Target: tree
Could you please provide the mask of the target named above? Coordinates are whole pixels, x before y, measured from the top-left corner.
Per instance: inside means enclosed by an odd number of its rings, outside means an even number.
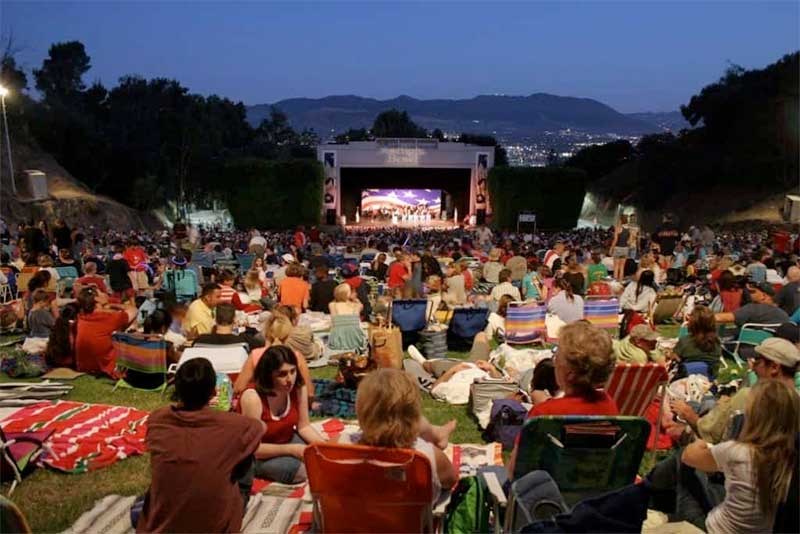
[[[394,109],[382,112],[375,118],[372,129],[372,134],[377,138],[423,138],[428,136],[426,130],[420,127],[411,120],[407,112]]]
[[[442,142],[446,141],[445,135],[444,134],[442,130],[438,128],[435,128],[431,133],[431,137],[438,140],[438,141]]]
[[[360,141],[366,141],[370,140],[370,134],[368,130],[364,128],[358,129],[354,129],[350,128],[344,134],[340,134],[335,137],[335,141],[338,143],[344,143]]]
[[[503,167],[508,166],[508,159],[506,150],[493,136],[487,135],[462,133],[459,137],[457,142],[481,146],[494,147],[495,165],[497,167]]]
[[[587,174],[590,180],[598,180],[629,160],[634,156],[634,149],[630,142],[626,140],[620,140],[602,144],[589,146],[582,149],[565,162],[565,166],[583,169]]]
[[[41,69],[35,69],[33,73],[36,80],[36,88],[42,93],[45,102],[49,105],[57,104],[68,105],[73,105],[80,99],[80,94],[85,88],[82,77],[90,68],[90,58],[86,53],[84,45],[78,41],[71,41],[51,45],[48,56],[44,61]]]

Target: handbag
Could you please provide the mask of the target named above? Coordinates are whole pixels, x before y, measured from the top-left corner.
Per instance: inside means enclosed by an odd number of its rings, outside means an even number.
[[[370,356],[379,369],[385,367],[389,368],[402,369],[403,352],[402,343],[402,337],[400,329],[392,326],[392,317],[393,307],[390,303],[389,309],[388,326],[371,326],[369,332],[369,338]]]

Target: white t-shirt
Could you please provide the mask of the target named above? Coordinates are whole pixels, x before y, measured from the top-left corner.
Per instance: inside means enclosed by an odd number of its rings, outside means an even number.
[[[504,295],[509,295],[516,301],[520,301],[522,300],[519,289],[515,287],[512,283],[508,282],[504,282],[497,285],[492,289],[491,293],[491,297],[494,301],[498,301]]]
[[[486,336],[490,341],[495,338],[496,333],[498,332],[504,333],[505,325],[505,320],[506,319],[494,312],[489,314],[486,326],[484,332]]]
[[[710,511],[706,519],[706,528],[709,534],[726,534],[734,532],[772,532],[774,517],[764,517],[759,510],[757,498],[757,490],[753,484],[752,473],[752,459],[748,445],[732,441],[727,441],[710,447],[710,451],[716,463],[725,476],[725,489],[726,495],[724,501]]]
[[[435,399],[445,401],[450,404],[457,405],[463,405],[469,402],[471,384],[477,379],[490,378],[489,373],[480,369],[474,364],[470,364],[470,367],[455,373],[448,381],[440,383],[431,390],[431,394]]]
[[[655,302],[657,295],[655,291],[647,285],[642,287],[637,299],[636,292],[637,282],[633,281],[628,284],[622,294],[620,301],[620,308],[623,310],[632,310],[638,312],[648,312],[650,308]]]

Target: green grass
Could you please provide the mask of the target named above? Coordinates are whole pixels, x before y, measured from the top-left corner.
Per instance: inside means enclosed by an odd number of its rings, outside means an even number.
[[[70,475],[46,469],[37,469],[19,485],[12,496],[27,518],[33,532],[55,532],[65,530],[84,512],[90,509],[94,502],[109,494],[135,495],[143,493],[150,483],[149,454],[118,462],[112,466],[98,471],[77,475]],[[122,405],[150,411],[169,403],[170,388],[163,397],[158,394],[126,389],[113,390],[113,381],[84,376],[70,382],[75,388],[63,399],[83,402]],[[433,424],[441,424],[455,418],[457,427],[451,438],[454,443],[483,443],[480,431],[467,406],[455,406],[433,400],[430,396],[424,394],[422,403],[424,413]],[[312,369],[312,377],[331,379],[336,375],[336,368]],[[677,336],[677,327],[662,327],[658,330],[664,335]],[[647,454],[641,468],[644,474],[654,461]],[[451,353],[450,357],[465,358],[467,353]],[[0,382],[12,381],[5,375],[0,373]],[[9,485],[4,483],[2,490],[7,493]]]

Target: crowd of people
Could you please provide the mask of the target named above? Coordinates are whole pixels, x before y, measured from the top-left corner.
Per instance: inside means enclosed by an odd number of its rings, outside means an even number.
[[[697,498],[697,484],[686,488],[689,470],[706,498],[671,513],[715,532],[772,529],[796,468],[800,401],[794,385],[800,359],[800,237],[775,228],[681,228],[667,215],[661,226],[648,235],[626,217],[616,227],[541,233],[494,232],[487,227],[440,230],[402,229],[326,231],[316,227],[277,232],[221,231],[176,224],[172,231],[140,232],[71,228],[63,221],[23,225],[2,235],[1,280],[19,298],[5,304],[0,320],[4,332],[23,330],[52,367],[67,367],[98,376],[119,378],[112,341],[114,331],[136,330],[168,341],[170,361],[177,362],[184,347],[243,343],[250,353],[232,387],[238,399],[235,413],[212,410],[217,379],[210,361],[199,357],[181,364],[174,379],[176,404],[155,411],[149,418],[147,442],[152,457],[152,486],[142,502],[137,531],[238,531],[254,477],[294,484],[306,480],[303,456],[306,445],[324,441],[309,419],[316,398],[308,364],[334,351],[367,352],[368,340],[362,323],[384,321],[392,299],[426,299],[428,317],[460,307],[489,308],[487,328],[475,337],[469,362],[439,369],[410,346],[408,353],[436,377],[434,392],[452,380],[502,374],[487,358],[489,347],[503,338],[508,307],[512,302],[535,301],[546,308],[558,352],[533,370],[530,415],[618,415],[620,409],[602,388],[617,363],[663,363],[675,369],[674,379],[687,378],[700,363],[707,378],[715,379],[727,339],[719,337],[719,325],[774,324],[774,336],[737,354],[750,362],[751,377],[736,392],[708,393],[701,404],[672,400],[668,428],[678,444],[697,439],[650,474],[654,487],[675,492],[681,504]],[[455,423],[433,426],[421,412],[418,382],[400,369],[381,369],[368,374],[359,385],[355,404],[360,433],[340,439],[369,446],[415,448],[431,460],[434,487],[447,491],[458,480],[455,470],[443,452]],[[687,328],[676,344],[663,344],[651,323],[660,293],[671,286],[693,297],[674,317]],[[592,297],[617,298],[622,319],[616,337],[585,320],[585,303]],[[330,332],[321,343],[306,319],[317,314],[330,321]],[[123,378],[137,387],[157,388],[154,377],[128,370]],[[730,421],[737,412],[745,413],[742,432],[731,438]],[[695,475],[700,472],[724,472],[724,487]],[[512,474],[517,452],[515,447],[508,464]]]

